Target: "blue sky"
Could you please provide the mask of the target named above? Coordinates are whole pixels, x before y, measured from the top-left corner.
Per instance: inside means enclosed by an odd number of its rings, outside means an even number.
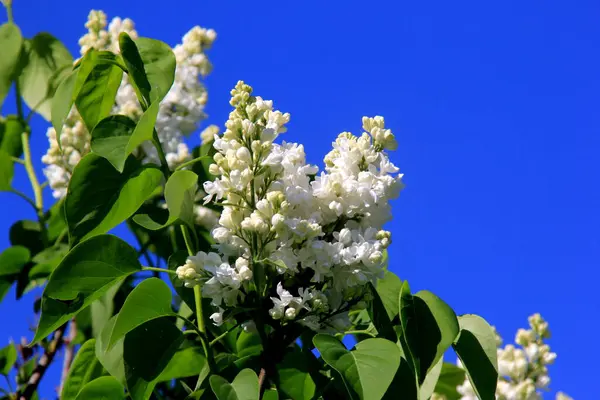
[[[600,328],[596,315],[600,307],[600,300],[595,292],[600,274],[600,189],[598,184],[600,141],[600,4],[596,1],[505,1],[501,2],[387,1],[218,2],[196,1],[158,2],[146,0],[61,1],[15,0],[15,17],[27,37],[41,30],[52,32],[76,54],[89,8],[103,8],[110,16],[132,17],[141,36],[156,37],[174,46],[185,32],[195,24],[216,29],[218,37],[210,56],[215,68],[208,80],[210,123],[223,125],[229,111],[228,92],[239,78],[254,86],[256,94],[275,101],[276,107],[293,115],[285,140],[305,143],[310,162],[319,163],[338,133],[347,130],[359,133],[361,116],[383,115],[399,140],[399,149],[391,157],[405,174],[406,188],[394,205],[391,269],[417,289],[431,289],[461,313],[478,313],[497,326],[505,341],[512,341],[515,330],[525,325],[528,314],[539,312],[549,320],[553,335],[550,344],[559,357],[551,369],[552,391],[562,390],[579,399],[595,397],[598,353],[589,335]],[[13,291],[0,306],[0,338],[19,338],[34,322],[30,311],[33,295],[16,304]],[[0,249],[8,245],[8,228],[17,219],[34,217],[28,205],[9,194],[0,193]],[[33,154],[38,166],[47,146],[44,120],[33,119]],[[56,365],[42,386],[44,396],[51,397],[60,372]],[[14,179],[18,188],[29,191],[23,170]],[[11,101],[2,113],[15,112]],[[47,190],[47,205],[53,200]]]

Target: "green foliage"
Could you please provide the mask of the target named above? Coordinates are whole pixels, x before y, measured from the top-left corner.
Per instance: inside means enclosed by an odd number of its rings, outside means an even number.
[[[394,343],[385,339],[367,339],[357,344],[355,350],[351,351],[347,350],[341,342],[332,336],[321,334],[314,336],[313,343],[319,351],[323,360],[341,375],[348,390],[348,394],[352,399],[356,396],[362,400],[377,400],[382,398],[393,379],[400,364],[400,351]]]
[[[193,225],[194,218],[193,209],[198,177],[194,172],[186,170],[180,170],[171,175],[165,186],[165,198],[169,212],[169,216],[166,222],[161,224],[155,221],[147,214],[139,214],[134,217],[134,221],[145,228],[152,230],[158,230],[170,225],[178,221],[185,224]]]
[[[123,400],[126,398],[123,387],[115,378],[108,376],[100,377],[86,384],[79,393],[75,400]]]
[[[468,376],[481,399],[493,399],[497,379],[496,350],[493,329],[480,317],[469,315],[458,317],[446,303],[427,290],[412,294],[408,285],[388,270],[376,284],[367,283],[355,298],[330,311],[332,316],[348,313],[352,326],[334,336],[316,333],[292,319],[273,320],[268,314],[274,293],[268,293],[276,268],[288,268],[282,260],[251,259],[253,279],[241,283],[249,288],[238,309],[227,311],[226,322],[216,327],[209,318],[215,309],[208,298],[201,298],[202,287],[185,288],[174,271],[193,253],[208,250],[214,242],[206,228],[196,225],[194,212],[202,183],[216,178],[209,173],[215,151],[210,143],[194,149],[192,161],[170,169],[155,130],[160,102],[173,86],[176,64],[174,53],[164,42],[146,38],[133,39],[124,33],[119,36],[120,54],[90,49],[75,65],[66,47],[45,32],[24,40],[18,27],[11,22],[0,25],[0,106],[14,82],[18,114],[0,118],[0,190],[15,192],[34,207],[36,220],[19,220],[10,229],[11,246],[0,253],[0,301],[15,282],[18,298],[32,288],[45,285],[41,300],[34,305],[40,319],[30,348],[19,348],[24,362],[20,363],[13,343],[0,350],[0,374],[9,375],[15,367],[19,392],[27,386],[43,352],[59,352],[61,346],[79,347],[62,387],[61,399],[130,399],[170,398],[234,400],[319,399],[428,399],[434,391],[456,400],[456,386]],[[21,101],[53,123],[58,139],[73,109],[80,115],[91,138],[91,151],[73,169],[65,198],[46,211],[29,152],[30,128]],[[142,111],[136,118],[111,114],[124,73],[135,89]],[[34,199],[11,188],[15,162],[24,164],[34,192]],[[108,232],[125,222],[139,243],[138,250]],[[162,165],[142,164],[141,144],[150,141],[155,147]],[[443,354],[453,345],[466,370],[443,362]],[[345,334],[353,334],[358,342],[351,351],[340,341]],[[254,246],[264,246],[252,237],[246,238]],[[71,337],[55,340],[66,331]],[[168,272],[170,281],[158,276]],[[149,266],[142,268],[139,257]]]
[[[52,273],[42,296],[42,308],[41,317],[32,343],[36,343],[56,329],[104,294],[111,286],[117,283],[127,276],[141,270],[136,251],[123,241],[114,236],[108,235],[100,235],[83,242],[74,247]]]
[[[23,44],[23,40],[20,29],[14,24],[10,22],[0,25],[0,47],[2,50],[2,56],[0,59],[0,107],[1,107],[9,91],[15,75],[15,68],[19,62],[19,58]]]
[[[171,290],[166,283],[157,278],[149,278],[142,282],[130,293],[117,316],[114,326],[107,345],[109,350],[112,346],[128,332],[150,320],[162,317],[174,315],[171,306],[172,299]]]
[[[482,318],[476,315],[464,315],[459,317],[460,329],[460,334],[454,344],[454,348],[463,365],[476,393],[482,400],[495,399],[495,392],[498,380],[497,363],[497,354],[495,337],[495,333],[489,324]]]
[[[60,83],[65,77],[73,62],[71,54],[61,42],[48,33],[39,33],[30,40],[25,40],[18,68],[21,68],[18,81],[21,96],[28,106],[49,121],[51,116],[51,100],[56,89]]]
[[[210,385],[214,394],[218,400],[259,400],[259,382],[256,373],[250,369],[244,369],[236,376],[232,383],[230,383],[225,379],[217,375],[210,376]]]
[[[134,214],[145,201],[155,193],[161,182],[162,175],[159,169],[149,165],[141,166],[135,159],[130,158],[123,172],[118,171],[105,159],[94,154],[87,154],[77,165],[70,180],[65,203],[65,214],[68,226],[71,243],[75,244],[87,238],[107,232],[121,223]],[[99,181],[104,183],[98,186]]]
[[[11,343],[5,347],[0,350],[0,374],[4,375],[8,375],[13,365],[17,359],[17,352],[15,346]]]
[[[96,343],[95,339],[89,339],[82,345],[72,363],[61,393],[61,399],[66,400],[76,399],[81,391],[87,383],[101,376],[103,371],[101,365],[95,355],[95,347]]]
[[[404,340],[408,346],[407,353],[414,367],[419,383],[423,382],[427,374],[441,358],[446,350],[451,346],[459,331],[458,320],[451,308],[438,297],[427,291],[422,291],[413,296],[410,292],[409,284],[404,281],[400,296],[400,316]]]
[[[445,396],[449,400],[459,400],[461,397],[456,388],[464,382],[465,378],[465,370],[453,364],[447,363],[443,363],[440,375],[434,391],[439,394]]]

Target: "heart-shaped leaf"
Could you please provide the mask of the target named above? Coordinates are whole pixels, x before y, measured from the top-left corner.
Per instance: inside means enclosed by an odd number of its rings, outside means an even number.
[[[26,247],[20,246],[13,246],[4,250],[0,255],[0,277],[9,276],[19,274],[25,265],[30,259],[30,251]]]
[[[259,384],[257,375],[250,369],[243,369],[235,378],[231,384],[227,380],[220,376],[216,375],[212,375],[209,380],[211,388],[218,400],[259,400]]]
[[[105,369],[115,378],[120,382],[125,383],[125,375],[123,355],[123,347],[124,337],[120,340],[109,350],[107,350],[107,345],[109,337],[113,329],[117,316],[115,315],[108,320],[96,340],[95,353],[97,358]]]
[[[394,342],[398,340],[389,316],[383,303],[377,291],[373,285],[370,283],[368,284],[372,298],[369,305],[368,313],[371,320],[378,332],[378,336]]]
[[[0,57],[0,108],[7,95],[15,75],[15,67],[17,66],[23,43],[23,39],[19,28],[14,24],[9,22],[1,25],[0,28],[0,47],[2,50],[2,57]]]
[[[401,352],[395,343],[385,339],[377,338],[367,339],[358,343],[353,351],[349,351],[339,340],[332,336],[318,333],[313,339],[313,343],[320,353],[323,360],[341,375],[350,394],[354,393],[362,400],[378,400],[382,398],[393,380],[400,363]]]
[[[30,40],[25,40],[23,48],[23,60],[21,61],[23,68],[18,78],[21,95],[28,106],[49,121],[51,113],[51,106],[50,101],[59,83],[70,70],[73,62],[72,56],[64,45],[50,34],[42,32],[36,35]]]
[[[76,399],[78,394],[87,383],[102,375],[102,366],[96,357],[95,353],[96,339],[90,339],[83,344],[78,351],[71,365],[61,393],[61,399],[66,400],[72,400]]]
[[[397,275],[386,269],[383,279],[378,280],[377,283],[376,290],[383,305],[384,306],[390,320],[393,320],[398,315],[399,309],[399,296],[402,286],[402,282]]]
[[[72,244],[93,236],[105,233],[115,227],[135,213],[144,202],[155,193],[162,180],[162,172],[157,168],[149,165],[139,166],[136,160],[132,158],[128,160],[123,173],[119,173],[107,160],[97,155],[90,153],[81,160],[75,168],[69,184],[65,204],[65,213]]]
[[[449,400],[460,400],[463,396],[455,389],[465,381],[465,370],[454,364],[444,362],[442,368],[440,375],[434,391],[436,393],[444,396]]]
[[[86,384],[79,393],[76,400],[124,400],[126,397],[124,392],[124,388],[114,377],[108,376],[100,377]]]
[[[134,41],[130,38],[128,34],[123,32],[119,37],[119,45],[122,57],[127,67],[130,79],[143,105],[144,109],[148,108],[151,104],[164,98],[173,84],[176,64],[175,57],[170,47],[165,43],[157,40],[146,38],[139,38]]]
[[[147,229],[154,230],[161,229],[178,221],[193,226],[194,222],[194,215],[193,210],[198,177],[194,172],[187,170],[180,170],[172,174],[165,186],[165,198],[169,212],[169,219],[163,224],[156,222],[147,214],[139,214],[133,217],[135,222]]]
[[[8,375],[10,372],[17,359],[17,351],[13,343],[11,343],[5,347],[0,350],[0,374],[4,375]]]
[[[314,398],[316,387],[315,383],[309,371],[309,363],[305,354],[296,349],[286,353],[281,363],[277,365],[279,383],[278,387],[284,394],[290,398],[300,400],[310,400]]]
[[[75,102],[78,110],[89,132],[92,132],[97,123],[104,118],[109,115],[114,106],[116,95],[121,83],[123,72],[119,67],[113,64],[96,62],[83,84],[79,89]]]
[[[433,294],[427,291],[422,291],[413,296],[410,292],[408,283],[404,282],[400,295],[400,315],[402,330],[419,383],[422,383],[425,377],[452,344],[457,336],[459,331],[458,321],[454,312],[446,303]]]
[[[94,237],[79,244],[73,248],[51,274],[42,296],[41,316],[32,344],[37,343],[104,294],[109,288],[129,275],[141,270],[136,250],[120,239],[111,235],[101,235]]]
[[[153,388],[155,379],[162,373],[183,341],[183,334],[169,318],[158,318],[146,322],[126,334],[123,346],[123,358],[125,366],[125,373],[128,391],[134,400],[143,399],[148,399]]]
[[[138,284],[128,296],[119,312],[107,345],[108,350],[128,332],[150,320],[171,315],[175,315],[171,308],[172,298],[171,290],[165,282],[158,278],[149,278]]]
[[[123,171],[127,157],[139,146],[145,141],[152,141],[155,123],[158,113],[159,103],[155,102],[143,113],[137,124],[128,117],[121,115],[112,115],[100,121],[92,131],[91,148],[93,152],[105,158],[119,171]]]
[[[498,379],[497,364],[497,351],[495,338],[495,334],[492,327],[482,318],[476,315],[468,314],[459,317],[460,333],[453,346],[464,367],[474,389],[479,398],[483,400],[495,399],[495,393]]]

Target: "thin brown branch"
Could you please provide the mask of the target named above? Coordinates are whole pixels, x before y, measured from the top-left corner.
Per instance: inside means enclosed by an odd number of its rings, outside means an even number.
[[[17,393],[17,399],[22,400],[30,400],[35,393],[47,369],[52,362],[58,350],[61,346],[63,342],[63,338],[66,328],[66,324],[59,328],[54,332],[54,336],[52,340],[38,362],[29,380],[24,388]]]

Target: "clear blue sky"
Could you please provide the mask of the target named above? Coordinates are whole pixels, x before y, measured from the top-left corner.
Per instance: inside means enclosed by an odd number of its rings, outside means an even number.
[[[219,36],[210,55],[216,69],[208,79],[210,123],[223,124],[229,111],[228,92],[239,78],[248,81],[258,93],[293,115],[286,140],[305,142],[310,161],[319,163],[339,131],[359,132],[361,115],[383,115],[399,140],[399,149],[392,157],[405,174],[406,188],[394,205],[391,269],[417,289],[431,289],[461,313],[479,313],[496,325],[504,338],[511,342],[516,329],[525,325],[528,314],[539,311],[549,320],[553,335],[550,344],[559,357],[551,370],[553,392],[561,389],[581,400],[597,397],[598,351],[591,336],[600,329],[598,287],[600,256],[600,166],[600,3],[596,1],[504,1],[500,2],[392,1],[268,1],[77,1],[15,0],[15,17],[27,37],[41,30],[52,32],[75,53],[89,8],[103,8],[110,16],[132,17],[140,35],[159,38],[174,46],[189,28],[197,24],[215,29]],[[24,301],[5,300],[1,306],[0,340],[21,335],[31,323],[31,295]],[[0,193],[0,249],[8,245],[8,228],[17,218],[34,217],[25,203],[7,193]],[[33,153],[38,163],[47,146],[44,120],[33,121]],[[58,374],[57,367],[42,386],[46,396],[51,398]],[[24,173],[16,174],[17,187],[28,191]],[[12,103],[2,111],[13,113]]]

